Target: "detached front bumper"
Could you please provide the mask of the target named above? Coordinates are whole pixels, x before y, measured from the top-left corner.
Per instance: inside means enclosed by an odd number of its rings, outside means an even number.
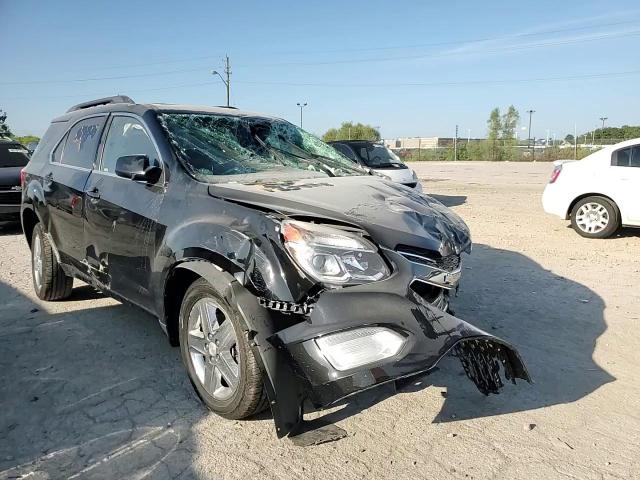
[[[514,383],[516,378],[531,381],[526,369],[516,350],[505,342],[433,306],[411,287],[415,279],[417,265],[395,256],[395,275],[384,281],[323,292],[303,321],[278,330],[274,312],[256,304],[256,298],[238,285],[233,293],[252,332],[253,348],[264,372],[265,384],[279,438],[296,431],[302,422],[304,401],[310,401],[316,409],[328,407],[346,397],[381,384],[432,370],[445,355],[452,351],[458,356],[467,375],[483,394],[497,393],[503,385],[500,374]],[[401,350],[394,356],[350,370],[337,370],[323,354],[316,340],[326,335],[371,326],[382,327],[402,334],[406,340]]]

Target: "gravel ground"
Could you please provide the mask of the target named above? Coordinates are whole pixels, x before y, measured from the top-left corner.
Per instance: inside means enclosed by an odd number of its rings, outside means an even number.
[[[625,230],[616,238],[604,241],[586,240],[576,235],[563,220],[543,214],[539,198],[551,168],[549,164],[429,163],[414,164],[426,190],[451,207],[469,223],[475,242],[473,253],[465,260],[461,295],[452,302],[457,315],[517,345],[536,384],[507,385],[500,396],[483,397],[463,375],[457,360],[448,358],[434,374],[413,381],[394,394],[391,386],[373,390],[323,415],[349,432],[346,439],[306,449],[276,438],[269,413],[248,421],[227,421],[207,412],[196,400],[180,363],[178,350],[170,347],[153,318],[78,284],[70,301],[41,303],[32,292],[27,246],[16,228],[0,229],[0,479],[97,478],[359,478],[500,479],[523,478],[621,479],[640,478],[640,343],[638,329],[640,322],[640,231]]]

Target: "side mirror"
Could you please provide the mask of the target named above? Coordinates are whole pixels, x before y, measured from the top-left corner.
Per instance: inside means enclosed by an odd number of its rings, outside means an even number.
[[[159,166],[154,165],[150,165],[149,159],[147,155],[130,155],[119,157],[116,162],[115,172],[118,176],[136,181],[142,181],[151,184],[157,183],[161,176],[162,170]]]

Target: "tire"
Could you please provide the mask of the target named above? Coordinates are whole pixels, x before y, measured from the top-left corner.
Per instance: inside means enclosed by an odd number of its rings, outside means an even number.
[[[39,222],[33,229],[31,246],[32,268],[32,278],[35,292],[39,299],[50,301],[61,300],[70,296],[73,286],[73,277],[67,276],[57,261],[50,243],[44,232],[42,226]]]
[[[587,238],[607,238],[613,235],[620,227],[620,219],[619,212],[614,203],[604,197],[594,196],[590,196],[578,201],[573,208],[571,214],[571,224],[574,230],[580,235]]]
[[[197,394],[207,407],[220,416],[231,419],[242,419],[257,413],[267,407],[261,372],[249,344],[248,334],[243,327],[237,309],[231,305],[205,279],[199,279],[189,287],[182,301],[179,319],[181,355],[191,382]],[[209,317],[208,326],[201,324],[205,315]],[[229,366],[232,361],[236,362],[236,368]],[[236,338],[230,339],[231,334]]]

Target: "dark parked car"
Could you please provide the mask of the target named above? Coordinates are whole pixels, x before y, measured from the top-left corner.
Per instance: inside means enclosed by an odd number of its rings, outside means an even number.
[[[0,222],[11,221],[18,221],[20,217],[21,191],[21,171],[27,164],[29,160],[28,150],[15,140],[0,138]]]
[[[199,397],[215,412],[228,418],[244,418],[270,405],[279,436],[298,432],[306,400],[319,409],[375,385],[433,369],[443,356],[454,351],[467,374],[484,394],[497,393],[502,384],[500,370],[510,380],[530,378],[516,351],[503,341],[447,313],[448,292],[456,288],[460,275],[460,255],[471,250],[469,230],[461,219],[437,201],[370,174],[316,138],[284,120],[232,109],[156,104],[136,104],[127,97],[112,97],[76,106],[52,122],[26,170],[22,212],[23,229],[32,251],[33,279],[37,296],[50,301],[68,297],[76,277],[115,297],[136,305],[157,316],[172,345],[180,345],[184,363]]]
[[[416,173],[410,168],[392,151],[386,146],[380,143],[363,140],[341,140],[328,143],[335,148],[335,149],[354,162],[370,169],[389,178],[391,180],[414,189],[419,192],[422,192],[422,186]]]

